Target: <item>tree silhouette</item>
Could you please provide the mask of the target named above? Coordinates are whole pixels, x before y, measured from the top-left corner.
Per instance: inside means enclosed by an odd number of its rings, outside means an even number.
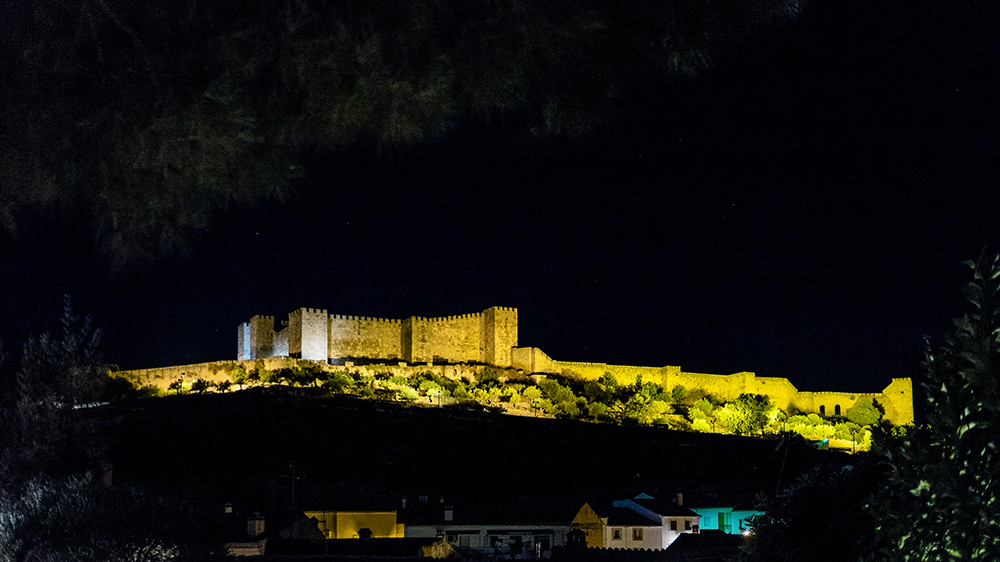
[[[108,444],[98,431],[110,421],[85,414],[85,410],[76,407],[92,404],[101,398],[109,378],[97,348],[101,331],[93,328],[90,318],[80,318],[73,313],[71,302],[68,295],[65,299],[60,334],[45,333],[28,339],[23,348],[19,364],[8,363],[6,376],[0,377],[0,461],[0,481],[14,489],[31,476],[61,476],[94,466],[107,449]]]
[[[973,310],[955,321],[955,331],[937,349],[928,344],[924,365],[928,424],[901,432],[881,432],[876,435],[876,445],[892,470],[889,486],[872,501],[869,508],[876,517],[883,548],[877,555],[879,560],[925,560],[992,559],[1000,549],[1000,498],[997,487],[1000,465],[1000,365],[1000,267],[997,256],[987,257],[984,252],[978,260],[967,262],[974,275],[964,291]]]
[[[628,2],[513,0],[471,3],[454,0],[378,0],[367,2],[335,2],[327,0],[260,0],[255,2],[179,0],[45,0],[7,3],[0,22],[0,92],[3,100],[0,148],[0,224],[16,234],[25,213],[57,208],[92,218],[102,247],[119,267],[184,249],[191,233],[208,225],[213,214],[291,195],[292,180],[301,175],[299,155],[361,142],[396,145],[440,139],[462,123],[503,120],[536,136],[586,135],[612,114],[618,94],[641,81],[704,71],[722,46],[774,21],[787,20],[800,12],[802,0],[749,0],[741,2],[637,1]]]

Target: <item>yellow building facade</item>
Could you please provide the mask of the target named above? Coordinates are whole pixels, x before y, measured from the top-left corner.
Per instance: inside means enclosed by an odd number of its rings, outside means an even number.
[[[350,511],[304,511],[306,516],[317,521],[318,529],[329,539],[340,539],[361,538],[363,534],[368,535],[363,530],[367,529],[371,534],[365,538],[404,538],[404,525],[397,522],[396,511],[376,512]]]

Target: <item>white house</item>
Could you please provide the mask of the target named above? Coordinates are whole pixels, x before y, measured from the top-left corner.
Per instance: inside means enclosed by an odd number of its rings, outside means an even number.
[[[699,533],[701,515],[683,505],[683,498],[679,493],[676,500],[658,500],[642,493],[635,498],[614,501],[605,529],[604,545],[608,548],[635,549],[647,549],[658,550],[667,548],[681,533]]]
[[[499,556],[517,559],[535,559],[550,558],[553,547],[566,546],[575,502],[566,504],[538,499],[493,499],[461,498],[457,501],[444,502],[442,497],[437,501],[424,499],[413,502],[401,513],[406,538],[434,538],[446,540],[453,548],[472,556]]]

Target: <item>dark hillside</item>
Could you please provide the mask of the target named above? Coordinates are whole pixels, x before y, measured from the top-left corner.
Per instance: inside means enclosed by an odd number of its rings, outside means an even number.
[[[297,486],[339,486],[349,490],[372,489],[396,493],[423,490],[452,494],[565,494],[570,495],[655,493],[670,494],[703,486],[750,497],[757,492],[774,493],[787,447],[776,450],[779,441],[671,431],[656,427],[627,427],[562,420],[526,418],[448,408],[421,408],[342,397],[309,399],[279,390],[254,390],[227,394],[177,396],[142,400],[114,410],[125,417],[114,429],[115,481],[138,480],[168,487],[181,487],[207,493],[224,501],[246,501],[272,497],[269,488],[290,486],[293,462]],[[849,462],[847,455],[813,450],[803,442],[794,442],[788,450],[782,479],[786,484],[807,468],[821,462]]]

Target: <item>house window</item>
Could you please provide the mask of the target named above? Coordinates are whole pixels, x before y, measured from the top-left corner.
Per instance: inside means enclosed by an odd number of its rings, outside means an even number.
[[[691,520],[685,520],[685,530],[689,530],[688,531],[692,529],[692,524]]]
[[[632,539],[637,541],[641,541],[643,538],[643,529],[641,528],[633,528],[632,531]]]
[[[612,540],[622,540],[622,529],[620,528],[614,528],[612,531]]]
[[[825,416],[825,405],[820,405],[819,409],[820,413],[821,416]]]
[[[678,526],[676,520],[671,520],[670,523],[670,530],[673,531],[677,531]]]
[[[841,407],[838,403],[838,405],[835,405],[835,415],[840,416],[841,414]]]

